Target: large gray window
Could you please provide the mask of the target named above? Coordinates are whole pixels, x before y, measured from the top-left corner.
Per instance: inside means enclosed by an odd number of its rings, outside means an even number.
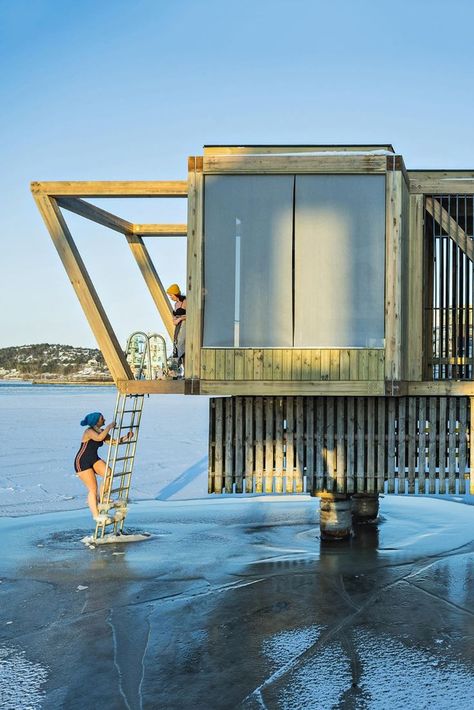
[[[295,262],[294,283],[295,305],[294,342],[295,347],[382,347],[384,342],[385,220],[385,178],[381,175],[305,175],[296,177],[295,204]]]
[[[381,175],[314,175],[206,176],[205,181],[204,289],[204,347],[384,347],[385,187],[385,178]]]
[[[293,176],[207,176],[205,180],[205,215],[204,268],[205,301],[204,318],[204,347],[289,347],[293,346],[292,301]]]

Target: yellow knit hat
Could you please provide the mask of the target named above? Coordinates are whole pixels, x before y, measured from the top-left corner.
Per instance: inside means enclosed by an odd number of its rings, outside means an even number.
[[[171,284],[166,291],[167,294],[174,295],[180,295],[181,292],[178,284]]]

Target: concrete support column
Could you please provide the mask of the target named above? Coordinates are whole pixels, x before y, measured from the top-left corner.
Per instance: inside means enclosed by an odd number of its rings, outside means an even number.
[[[351,500],[349,496],[325,493],[320,495],[320,531],[322,540],[341,540],[349,538],[352,532]]]
[[[352,497],[352,515],[354,523],[374,522],[377,520],[379,511],[379,493],[373,494],[354,494]]]

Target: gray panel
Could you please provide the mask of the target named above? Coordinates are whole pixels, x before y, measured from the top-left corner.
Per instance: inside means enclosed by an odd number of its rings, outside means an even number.
[[[203,346],[212,347],[292,347],[292,268],[293,176],[207,176],[205,182],[204,285],[205,289]]]
[[[295,347],[382,347],[384,343],[385,221],[385,177],[377,175],[310,175],[296,177],[295,212]]]

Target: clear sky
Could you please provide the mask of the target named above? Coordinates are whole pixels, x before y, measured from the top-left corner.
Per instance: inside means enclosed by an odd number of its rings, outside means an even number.
[[[1,315],[0,347],[39,342],[94,346],[94,339],[31,196],[28,183],[33,180],[128,179],[186,179],[188,155],[200,154],[205,143],[392,143],[410,168],[474,168],[474,57],[473,44],[474,4],[469,0],[357,0],[74,0],[0,0],[0,95],[2,235],[0,270]],[[122,236],[73,217],[68,221],[120,340],[134,329],[162,330],[162,325]],[[185,222],[185,202],[171,201],[127,204],[114,200],[112,210],[134,221]],[[184,240],[154,240],[151,250],[163,282],[184,281]]]

